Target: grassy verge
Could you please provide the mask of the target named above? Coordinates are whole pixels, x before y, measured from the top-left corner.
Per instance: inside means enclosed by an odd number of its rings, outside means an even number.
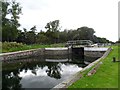
[[[19,51],[33,49],[41,48],[54,47],[64,47],[64,44],[60,43],[61,44],[56,44],[46,45],[42,45],[38,44],[28,45],[20,43],[12,42],[6,42],[2,43],[2,51],[3,53],[10,52]]]
[[[116,46],[111,47],[113,48],[112,52],[107,56],[109,57],[107,57],[103,60],[102,61],[103,63],[94,75],[90,76],[85,76],[74,83],[68,88],[117,88],[118,86],[118,63],[120,62],[114,62],[116,63],[112,62],[113,55],[114,56],[115,56],[117,60],[118,58],[118,47]]]

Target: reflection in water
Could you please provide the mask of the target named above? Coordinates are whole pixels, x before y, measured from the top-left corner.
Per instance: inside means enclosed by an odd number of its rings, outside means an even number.
[[[60,79],[61,77],[61,72],[60,74],[61,68],[60,64],[55,65],[57,64],[54,63],[51,63],[48,65],[48,69],[46,71],[47,75],[51,77],[53,77],[57,79]]]
[[[18,76],[18,72],[19,74],[18,70],[14,70],[13,72],[9,71],[3,71],[2,74],[3,74],[2,79],[3,79],[2,82],[3,86],[2,84],[3,88],[2,86],[3,90],[20,90],[20,89],[22,85],[20,83],[21,77]]]
[[[13,60],[6,63],[3,63],[3,69],[2,73],[3,79],[3,90],[20,90],[22,88],[51,88],[58,84],[69,77],[70,76],[81,70],[82,70],[83,67],[87,66],[90,62],[87,61],[87,57],[85,61],[85,58],[84,60],[79,57],[69,56],[68,54],[67,58],[63,56],[61,57],[52,57],[54,58],[49,57],[49,56],[45,58],[40,56],[41,57],[35,58],[24,59],[20,60],[14,61]],[[96,60],[92,58],[92,60],[90,61],[92,61]]]

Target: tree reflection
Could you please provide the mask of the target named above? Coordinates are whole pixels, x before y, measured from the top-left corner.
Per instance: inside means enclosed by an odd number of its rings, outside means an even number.
[[[61,78],[61,72],[60,74],[61,69],[60,64],[56,63],[49,63],[48,68],[48,70],[46,70],[47,75],[54,78],[59,79]]]
[[[20,82],[22,78],[20,77],[19,76],[20,72],[22,72],[24,70],[26,74],[28,70],[32,70],[30,71],[35,75],[37,75],[37,70],[35,69],[43,69],[44,67],[48,67],[46,71],[47,75],[52,78],[59,79],[62,77],[61,74],[61,64],[56,62],[47,62],[44,60],[41,61],[40,58],[34,59],[32,62],[31,58],[29,59],[23,60],[16,62],[12,62],[11,64],[11,62],[4,64],[3,62],[3,68],[2,75],[3,79],[1,80],[3,80],[2,84],[3,88],[2,90],[20,90],[21,87],[22,89],[22,84],[21,86]],[[86,59],[86,57],[83,59],[81,59],[81,57],[75,55],[71,55],[69,56],[68,57],[69,61],[68,62],[64,62],[65,65],[67,65],[67,63],[74,64],[78,65],[78,67],[84,67],[87,65],[83,62],[85,61],[83,60],[88,61],[87,59],[91,59],[92,61],[95,60],[95,59],[87,57]]]
[[[20,83],[21,78],[17,75],[19,74],[18,70],[14,70],[13,72],[9,71],[3,71],[2,74],[3,81],[2,82],[2,90],[22,90],[20,89],[22,85]]]
[[[22,72],[24,69],[26,73],[28,70],[32,70],[31,71],[34,75],[38,75],[36,74],[36,70],[37,68],[41,68],[41,69],[45,67],[46,65],[48,68],[46,71],[47,75],[53,78],[60,79],[61,77],[61,75],[60,70],[61,72],[60,64],[56,63],[42,62],[42,65],[41,62],[25,62],[20,64],[23,64],[19,67],[18,65],[17,68],[5,70],[2,71],[3,82],[2,83],[3,89],[1,90],[20,90],[21,87],[22,89],[22,84],[21,86],[20,82],[22,78],[17,75],[21,74],[19,73]],[[10,64],[6,64],[9,65],[10,65]],[[12,64],[14,63],[10,63]]]

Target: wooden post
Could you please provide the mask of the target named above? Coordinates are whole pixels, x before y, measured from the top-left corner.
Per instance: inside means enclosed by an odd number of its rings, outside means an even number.
[[[113,62],[116,62],[116,58],[114,56],[113,58]]]

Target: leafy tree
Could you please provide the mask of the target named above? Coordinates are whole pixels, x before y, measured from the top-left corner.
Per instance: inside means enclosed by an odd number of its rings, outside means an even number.
[[[51,23],[51,21],[48,23],[47,24],[45,27],[46,29],[52,32],[60,31],[59,30],[59,20],[55,20],[53,21]]]
[[[21,8],[19,4],[20,3],[15,2],[15,0],[10,1],[12,2],[2,1],[2,37],[3,41],[13,41],[17,38],[18,34],[18,29],[17,29],[20,25],[18,21],[19,17],[19,14],[21,14]],[[8,15],[11,16],[9,20],[6,16]]]
[[[34,44],[35,42],[35,33],[31,31],[30,31],[26,33],[26,43],[29,44]]]
[[[47,24],[45,27],[47,30],[46,35],[49,35],[46,37],[50,38],[52,44],[53,43],[57,43],[59,36],[59,28],[60,30],[59,25],[59,20],[57,20],[53,21],[51,23],[51,21],[48,23]]]
[[[37,26],[33,26],[30,30],[35,33],[36,29],[37,31],[36,27]]]
[[[120,37],[119,40],[114,43],[119,43],[120,45]]]
[[[59,42],[62,43],[67,42],[67,30],[63,30],[65,31],[59,32]]]
[[[18,42],[26,43],[27,39],[26,41],[27,37],[26,34],[27,36],[26,32],[27,34],[26,28],[23,33],[21,30],[19,30],[17,39],[15,40]]]
[[[47,32],[45,34],[48,38],[49,39],[47,43],[50,44],[54,43],[54,33],[49,30],[47,30]]]
[[[80,27],[82,28],[78,28],[77,31],[79,31],[79,38],[82,40],[92,40],[93,42],[94,38],[94,33],[95,33],[94,29],[86,27]]]
[[[31,31],[26,32],[26,29],[24,28],[25,35],[26,41],[24,41],[28,44],[32,44],[36,43],[36,36],[35,32],[36,30],[36,26],[34,26],[30,29]]]
[[[98,43],[98,40],[96,35],[92,36],[94,37],[93,40],[94,43]]]
[[[41,32],[37,34],[36,43],[43,44],[47,44],[49,41],[48,37],[44,34],[46,33],[42,31]]]

